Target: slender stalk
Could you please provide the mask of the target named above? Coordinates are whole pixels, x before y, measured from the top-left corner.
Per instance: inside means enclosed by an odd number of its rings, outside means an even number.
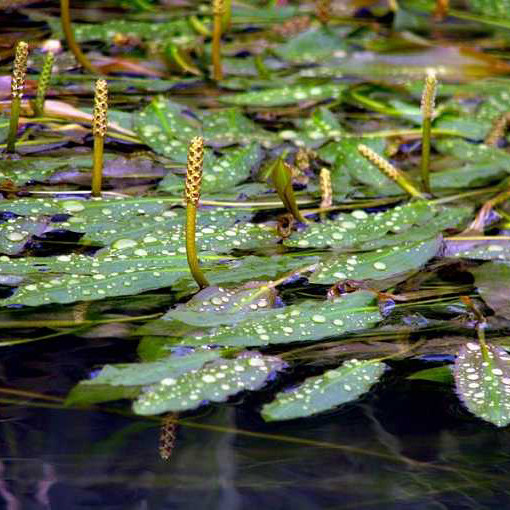
[[[6,150],[10,153],[14,153],[17,135],[21,102],[25,83],[28,54],[28,44],[21,40],[17,45],[16,50],[12,77],[11,80],[11,105],[10,122]]]
[[[47,91],[51,77],[52,70],[54,59],[53,53],[49,52],[46,55],[43,65],[43,68],[39,78],[38,85],[34,107],[36,116],[40,117],[44,115],[44,104]]]
[[[221,42],[223,19],[225,8],[224,0],[213,0],[213,29],[212,52],[213,74],[213,78],[215,81],[219,81],[223,79],[223,75],[221,63]]]
[[[331,179],[331,174],[328,169],[323,167],[320,171],[319,184],[320,182],[321,198],[320,209],[323,210],[331,207],[333,202],[333,193]],[[321,215],[321,219],[326,219],[326,213],[322,211]]]
[[[92,196],[97,197],[101,196],[103,167],[103,158],[104,140],[107,130],[107,118],[108,96],[107,83],[104,79],[96,81],[92,130],[94,138],[93,159],[92,182]]]
[[[100,71],[94,66],[91,63],[82,51],[76,42],[73,31],[70,10],[70,0],[60,0],[61,14],[61,21],[64,34],[69,48],[82,67],[94,74],[100,74]]]
[[[437,80],[435,75],[433,72],[429,72],[426,77],[425,84],[422,97],[421,106],[423,120],[422,121],[422,150],[421,169],[422,185],[425,192],[430,193],[430,179],[429,175],[430,157],[430,150],[431,128],[437,84]]]
[[[186,212],[186,249],[187,259],[191,274],[201,289],[210,286],[200,267],[197,255],[196,242],[196,220],[197,208],[200,198],[200,192],[203,168],[204,146],[204,139],[198,135],[192,139],[188,149],[186,182],[185,186]]]
[[[371,149],[363,144],[358,144],[358,152],[382,172],[385,175],[392,180],[398,185],[407,193],[412,197],[417,198],[424,199],[425,197],[409,180],[402,172],[392,165],[382,157]]]

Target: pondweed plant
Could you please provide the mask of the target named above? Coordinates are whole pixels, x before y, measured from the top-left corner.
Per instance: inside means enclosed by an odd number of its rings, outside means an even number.
[[[7,152],[14,153],[17,137],[21,104],[26,79],[27,63],[29,48],[26,42],[20,41],[16,47],[15,57],[11,81],[11,106],[9,130],[7,140]]]
[[[36,116],[43,116],[44,112],[44,105],[47,92],[51,78],[52,71],[54,60],[54,56],[52,52],[48,52],[45,57],[42,70],[39,77],[38,82],[36,96],[34,103],[34,109]]]
[[[186,226],[185,231],[187,260],[191,274],[201,289],[210,286],[200,267],[197,254],[196,241],[196,223],[197,209],[199,204],[203,169],[204,151],[204,138],[199,136],[192,139],[189,145],[187,159],[187,165],[185,189],[186,211]]]
[[[96,81],[95,91],[92,130],[94,143],[93,148],[92,190],[92,196],[97,197],[101,196],[103,169],[104,147],[104,141],[107,131],[108,124],[107,120],[108,100],[108,88],[106,80],[101,79]]]
[[[94,117],[94,200],[87,200],[90,155],[73,154],[73,167],[58,154],[47,158],[25,158],[19,166],[3,168],[7,177],[33,195],[3,201],[4,222],[0,224],[0,262],[6,315],[40,313],[39,306],[90,303],[124,297],[142,302],[144,306],[157,306],[157,316],[138,318],[141,363],[107,366],[98,376],[79,385],[68,398],[71,403],[102,401],[119,397],[134,399],[135,413],[152,414],[195,409],[205,401],[221,402],[243,390],[257,390],[285,369],[291,388],[277,387],[272,402],[269,393],[262,412],[266,420],[292,419],[322,412],[361,396],[389,371],[384,359],[420,358],[431,353],[450,356],[460,348],[458,389],[470,410],[497,425],[506,424],[507,356],[494,350],[507,330],[487,317],[486,349],[466,338],[475,337],[459,294],[480,292],[495,283],[489,277],[497,271],[508,283],[508,237],[499,233],[458,240],[454,235],[472,221],[475,207],[500,190],[510,167],[508,151],[475,143],[484,138],[495,118],[508,111],[507,84],[491,83],[499,95],[467,82],[465,88],[445,84],[432,126],[425,126],[434,106],[424,96],[423,126],[419,126],[420,110],[410,99],[422,91],[423,67],[409,70],[404,81],[385,80],[388,65],[356,64],[358,47],[378,47],[381,32],[369,33],[380,21],[379,12],[360,29],[358,19],[347,25],[339,18],[325,27],[302,17],[285,33],[273,30],[304,11],[292,4],[269,12],[242,4],[231,12],[237,29],[260,27],[253,37],[248,29],[238,41],[224,40],[222,91],[205,89],[198,80],[176,77],[159,61],[155,80],[143,61],[114,56],[117,69],[149,73],[151,78],[111,77],[110,94],[121,93],[125,109],[111,109],[108,135],[125,143],[121,156],[112,143],[104,157],[112,160],[116,198],[100,197],[101,153],[106,132],[106,84],[98,81]],[[191,65],[201,66],[200,54],[215,54],[222,31],[210,42],[185,21],[173,18],[152,24],[140,20],[76,26],[76,40],[100,42],[105,53],[111,41],[128,40],[142,54],[149,39],[158,38],[162,48],[200,48],[188,55]],[[35,119],[23,143],[45,147],[54,142],[62,152],[75,148],[76,126],[65,125],[66,119],[88,121],[89,114],[61,101],[55,118]],[[432,200],[412,180],[419,180],[419,168],[401,172],[378,154],[418,158],[420,135],[427,150],[421,162],[434,158],[431,188],[439,198]],[[25,327],[94,327],[96,321],[72,314],[73,321],[17,321]],[[282,202],[296,221],[285,235],[277,236]],[[170,421],[162,436],[162,454],[168,456],[174,438]],[[84,75],[76,79],[81,101],[90,90],[91,77]],[[432,335],[454,330],[455,337],[437,346]],[[47,198],[55,181],[66,198]],[[70,81],[61,75],[54,80],[56,90]],[[487,403],[501,414],[487,414],[481,406]],[[509,195],[499,194],[502,215]],[[66,236],[64,249],[51,236]],[[293,172],[286,160],[295,161],[301,172]],[[306,373],[308,361],[314,361],[313,376]],[[262,172],[266,161],[275,162],[268,173]],[[257,37],[270,49],[261,53]],[[450,366],[443,365],[441,371],[451,378]],[[197,218],[198,204],[208,206]],[[147,101],[137,109],[138,96]],[[180,174],[187,163],[186,182]],[[302,204],[315,208],[299,211]],[[160,309],[171,305],[162,317]]]
[[[430,184],[430,178],[429,174],[430,168],[431,127],[434,113],[436,91],[437,87],[437,79],[434,72],[429,72],[426,77],[421,103],[422,121],[422,146],[421,169],[421,175],[423,190],[427,193],[431,193]]]

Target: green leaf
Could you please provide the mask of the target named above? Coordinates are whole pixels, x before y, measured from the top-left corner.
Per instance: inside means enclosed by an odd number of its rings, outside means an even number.
[[[467,4],[471,10],[485,16],[491,16],[497,18],[510,19],[510,1],[506,0],[467,0]]]
[[[331,98],[336,99],[340,98],[346,86],[337,84],[327,84],[325,85],[296,85],[283,87],[223,96],[219,99],[225,103],[237,105],[244,105],[252,107],[259,106],[263,107],[280,106],[294,104],[304,101],[314,101],[319,102]]]
[[[437,237],[424,241],[410,242],[386,248],[382,248],[369,252],[326,256],[310,279],[311,283],[332,284],[339,280],[349,279],[360,280],[370,279],[375,280],[382,280],[412,270],[417,270],[436,255],[441,245],[441,238]]]
[[[228,324],[234,324],[243,320],[248,314],[272,308],[277,294],[273,288],[259,282],[250,282],[240,287],[227,289],[220,287],[210,286],[204,289],[194,296],[186,303],[168,311],[161,320],[176,320],[189,325],[200,327],[207,327]]]
[[[254,122],[245,116],[236,107],[223,110],[210,112],[202,114],[203,130],[203,134],[206,144],[216,147],[220,147],[240,143],[260,142],[268,146],[272,145],[277,139],[274,134],[261,128]]]
[[[159,383],[146,389],[133,404],[133,409],[136,414],[147,415],[159,414],[172,411],[182,411],[196,408],[206,401],[221,402],[242,391],[259,389],[271,375],[275,371],[281,370],[285,365],[281,359],[273,356],[265,356],[253,351],[240,354],[236,359],[221,359],[208,363],[198,370],[187,373],[177,378],[166,378]]]
[[[344,131],[335,114],[330,111],[327,107],[321,106],[313,111],[311,115],[303,121],[298,123],[300,130],[297,136],[289,136],[290,140],[296,138],[308,147],[316,147],[322,145],[326,140],[333,139],[338,140]],[[279,135],[285,139],[288,135],[288,131],[283,131]]]
[[[292,182],[292,172],[290,167],[281,156],[270,165],[270,171],[271,179],[275,187],[279,197],[282,201],[285,207],[294,217],[297,221],[306,222],[299,210],[294,193]]]
[[[492,240],[482,241],[477,240],[471,241],[466,240],[458,241],[448,240],[445,245],[443,256],[455,257],[479,260],[487,260],[510,261],[510,242],[506,240],[490,239]]]
[[[326,220],[319,223],[310,224],[300,232],[293,234],[283,242],[288,246],[306,248],[318,248],[331,247],[337,249],[355,246],[359,243],[376,239],[384,236],[389,233],[399,233],[407,230],[414,225],[422,225],[430,222],[439,211],[425,201],[418,201],[408,203],[383,212],[369,214],[362,210],[355,210],[347,214],[340,214],[333,220]]]
[[[478,292],[486,303],[494,310],[497,315],[510,319],[510,264],[506,264],[501,262],[490,262],[482,265],[471,270],[471,272],[475,278],[475,282]]]
[[[263,406],[262,413],[263,418],[267,421],[285,420],[308,416],[329,410],[337,406],[354,400],[369,390],[372,385],[376,383],[384,372],[386,367],[383,363],[375,361],[361,361],[352,359],[345,362],[341,367],[328,371],[321,375],[309,378],[295,388],[278,393],[272,402]]]
[[[168,377],[177,378],[186,373],[200,368],[206,363],[219,358],[221,354],[221,351],[201,350],[179,356],[177,355],[172,355],[160,360],[154,362],[136,363],[130,363],[111,365],[105,365],[101,370],[97,376],[90,380],[83,381],[71,391],[70,398],[86,386],[104,385],[119,386],[139,386],[156,383]]]
[[[345,295],[332,302],[326,302],[308,301],[278,309],[260,313],[239,324],[231,326],[222,326],[204,336],[183,338],[179,343],[186,345],[261,346],[295,342],[314,341],[329,337],[334,337],[350,332],[371,327],[382,319],[372,293],[363,291]]]
[[[510,421],[510,356],[502,348],[487,344],[487,356],[484,356],[481,346],[477,343],[470,342],[461,347],[456,360],[454,376],[458,395],[470,412],[482,419],[501,427],[508,425]]]
[[[410,375],[407,379],[412,380],[421,380],[440,383],[445,384],[451,384],[453,381],[453,377],[451,368],[448,364],[443,366],[440,366],[421,370],[414,373]]]
[[[291,38],[285,43],[276,48],[275,53],[280,57],[286,60],[296,63],[304,63],[306,62],[315,63],[333,56],[337,52],[344,54],[347,47],[345,40],[345,35],[337,35],[328,27],[322,27],[318,28],[312,28]]]
[[[47,221],[39,219],[36,217],[19,217],[17,218],[12,218],[0,224],[0,253],[8,255],[15,255],[23,251],[25,247],[31,240],[33,235],[42,235],[47,229]]]
[[[192,116],[187,109],[162,97],[157,97],[145,109],[135,115],[134,120],[134,128],[142,141],[148,145],[156,152],[164,155],[175,161],[182,163],[186,162],[188,143],[193,137],[201,134],[200,122]]]

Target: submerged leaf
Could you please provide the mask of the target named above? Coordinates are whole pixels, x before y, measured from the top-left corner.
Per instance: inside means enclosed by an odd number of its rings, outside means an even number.
[[[369,390],[372,385],[376,383],[384,372],[386,367],[383,363],[376,361],[362,361],[355,359],[351,359],[335,370],[329,370],[321,375],[309,378],[295,388],[277,394],[275,398],[271,403],[264,405],[261,413],[266,421],[285,420],[308,416],[332,409],[337,406],[356,399]]]
[[[475,278],[475,285],[479,293],[485,302],[500,316],[510,319],[510,264],[506,264],[501,262],[490,262],[482,265],[471,270],[471,272]]]
[[[504,349],[491,345],[487,345],[487,354],[485,358],[481,346],[477,343],[470,342],[461,348],[456,360],[454,376],[458,395],[466,406],[474,415],[500,427],[510,424],[510,357]]]
[[[161,382],[146,389],[133,404],[133,409],[135,413],[143,415],[159,414],[171,411],[182,411],[196,408],[206,401],[221,402],[226,400],[231,396],[245,390],[255,390],[261,387],[274,372],[282,369],[286,365],[280,358],[273,356],[265,356],[252,351],[241,354],[234,359],[221,359],[208,363],[200,369],[183,375],[177,378],[165,378]]]

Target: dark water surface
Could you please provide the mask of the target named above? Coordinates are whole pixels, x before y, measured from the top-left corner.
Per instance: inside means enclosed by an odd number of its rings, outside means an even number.
[[[158,454],[159,421],[130,416],[128,407],[120,404],[92,411],[38,406],[35,399],[26,398],[24,405],[2,404],[1,419],[0,507],[11,510],[26,509],[239,509],[305,510],[312,509],[439,509],[510,508],[508,473],[510,469],[510,432],[473,419],[462,409],[451,389],[431,383],[396,379],[392,372],[365,399],[319,418],[265,425],[256,411],[266,397],[252,394],[229,405],[209,407],[194,414],[178,417],[188,423],[178,427],[176,444],[169,461],[163,461]],[[86,341],[70,337],[62,340],[20,347],[4,353],[1,371],[4,386],[62,396],[97,364],[118,359],[118,342],[107,340]],[[13,398],[5,393],[0,398]]]

